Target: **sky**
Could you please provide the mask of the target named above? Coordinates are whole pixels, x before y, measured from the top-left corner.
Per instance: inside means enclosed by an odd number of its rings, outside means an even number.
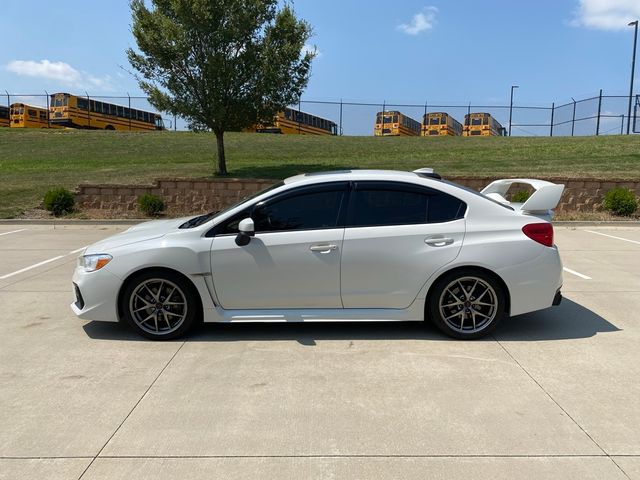
[[[308,44],[318,52],[303,100],[398,104],[465,105],[508,105],[511,85],[516,85],[514,104],[548,106],[597,95],[600,88],[608,95],[628,95],[634,29],[626,24],[640,17],[640,0],[484,0],[405,0],[397,2],[372,0],[296,0],[292,2],[297,15],[312,24],[314,34]],[[95,95],[141,95],[126,58],[125,49],[136,46],[130,31],[130,12],[127,0],[69,0],[54,3],[35,0],[4,0],[3,9],[5,43],[0,52],[0,91],[21,94],[67,91]],[[371,116],[382,107],[345,106],[343,112],[344,133],[371,134]],[[339,106],[304,103],[302,109],[338,121]],[[515,123],[548,123],[549,112],[516,111]],[[620,103],[605,105],[603,112],[615,114],[625,106]],[[405,108],[413,118],[420,118],[422,109]],[[508,110],[502,109],[495,114],[505,124]],[[635,83],[640,91],[640,68]],[[464,117],[463,108],[451,113]],[[519,134],[526,134],[527,128],[522,127]]]

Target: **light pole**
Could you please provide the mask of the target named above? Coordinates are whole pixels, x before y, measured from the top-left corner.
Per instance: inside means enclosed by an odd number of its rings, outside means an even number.
[[[513,105],[513,101],[514,89],[518,88],[520,87],[516,85],[512,85],[511,87],[510,98],[509,121],[509,128],[508,135],[510,138],[511,134],[512,119]]]
[[[634,26],[635,28],[634,40],[633,49],[631,71],[630,89],[628,106],[627,125],[627,135],[630,135],[631,110],[633,91],[635,69],[636,51],[638,35],[638,20],[629,23],[628,26]]]

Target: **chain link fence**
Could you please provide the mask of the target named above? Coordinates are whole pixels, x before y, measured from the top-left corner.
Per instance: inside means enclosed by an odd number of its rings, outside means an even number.
[[[397,110],[421,123],[426,112],[446,112],[462,123],[466,114],[476,112],[488,112],[508,131],[511,118],[511,135],[516,136],[578,136],[623,134],[627,132],[640,133],[640,95],[635,95],[631,115],[627,115],[629,96],[605,95],[601,90],[599,95],[590,98],[574,99],[564,104],[534,105],[484,104],[480,102],[457,103],[450,104],[441,102],[403,103],[339,101],[321,101],[302,99],[292,108],[333,121],[338,125],[338,135],[373,135],[376,112]],[[134,109],[152,112],[157,111],[144,96],[117,95],[103,96],[92,95],[86,93],[77,95],[87,99],[111,103]],[[4,95],[0,94],[0,104],[9,106],[14,103],[22,103],[43,108],[49,107],[50,94],[46,92],[35,94],[14,94],[5,91]],[[183,119],[161,112],[166,128],[172,130],[188,130],[188,123]]]

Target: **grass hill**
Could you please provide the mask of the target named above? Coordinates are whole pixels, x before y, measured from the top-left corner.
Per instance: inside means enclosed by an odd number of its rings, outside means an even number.
[[[469,138],[429,138],[323,137],[230,133],[225,136],[228,168],[231,176],[262,178],[282,178],[298,173],[340,168],[380,168],[409,170],[429,166],[446,176],[462,175],[535,176],[551,175],[581,177],[636,179],[640,177],[640,136]],[[139,133],[95,131],[17,129],[1,128],[0,136],[0,218],[12,217],[24,210],[39,205],[46,190],[57,185],[73,189],[80,182],[103,183],[148,183],[159,177],[200,177],[213,175],[215,156],[215,138],[212,134],[184,132],[151,132]]]

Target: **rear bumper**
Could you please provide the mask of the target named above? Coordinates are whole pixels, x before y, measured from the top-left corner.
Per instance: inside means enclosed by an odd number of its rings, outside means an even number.
[[[554,297],[552,305],[555,306],[556,306],[560,305],[563,297],[560,289],[558,289]]]
[[[562,278],[562,263],[556,247],[544,247],[540,255],[533,260],[520,264],[510,266],[496,272],[504,279],[509,290],[510,296],[510,312],[512,316],[531,312],[557,305],[561,299],[560,289],[563,283]]]

